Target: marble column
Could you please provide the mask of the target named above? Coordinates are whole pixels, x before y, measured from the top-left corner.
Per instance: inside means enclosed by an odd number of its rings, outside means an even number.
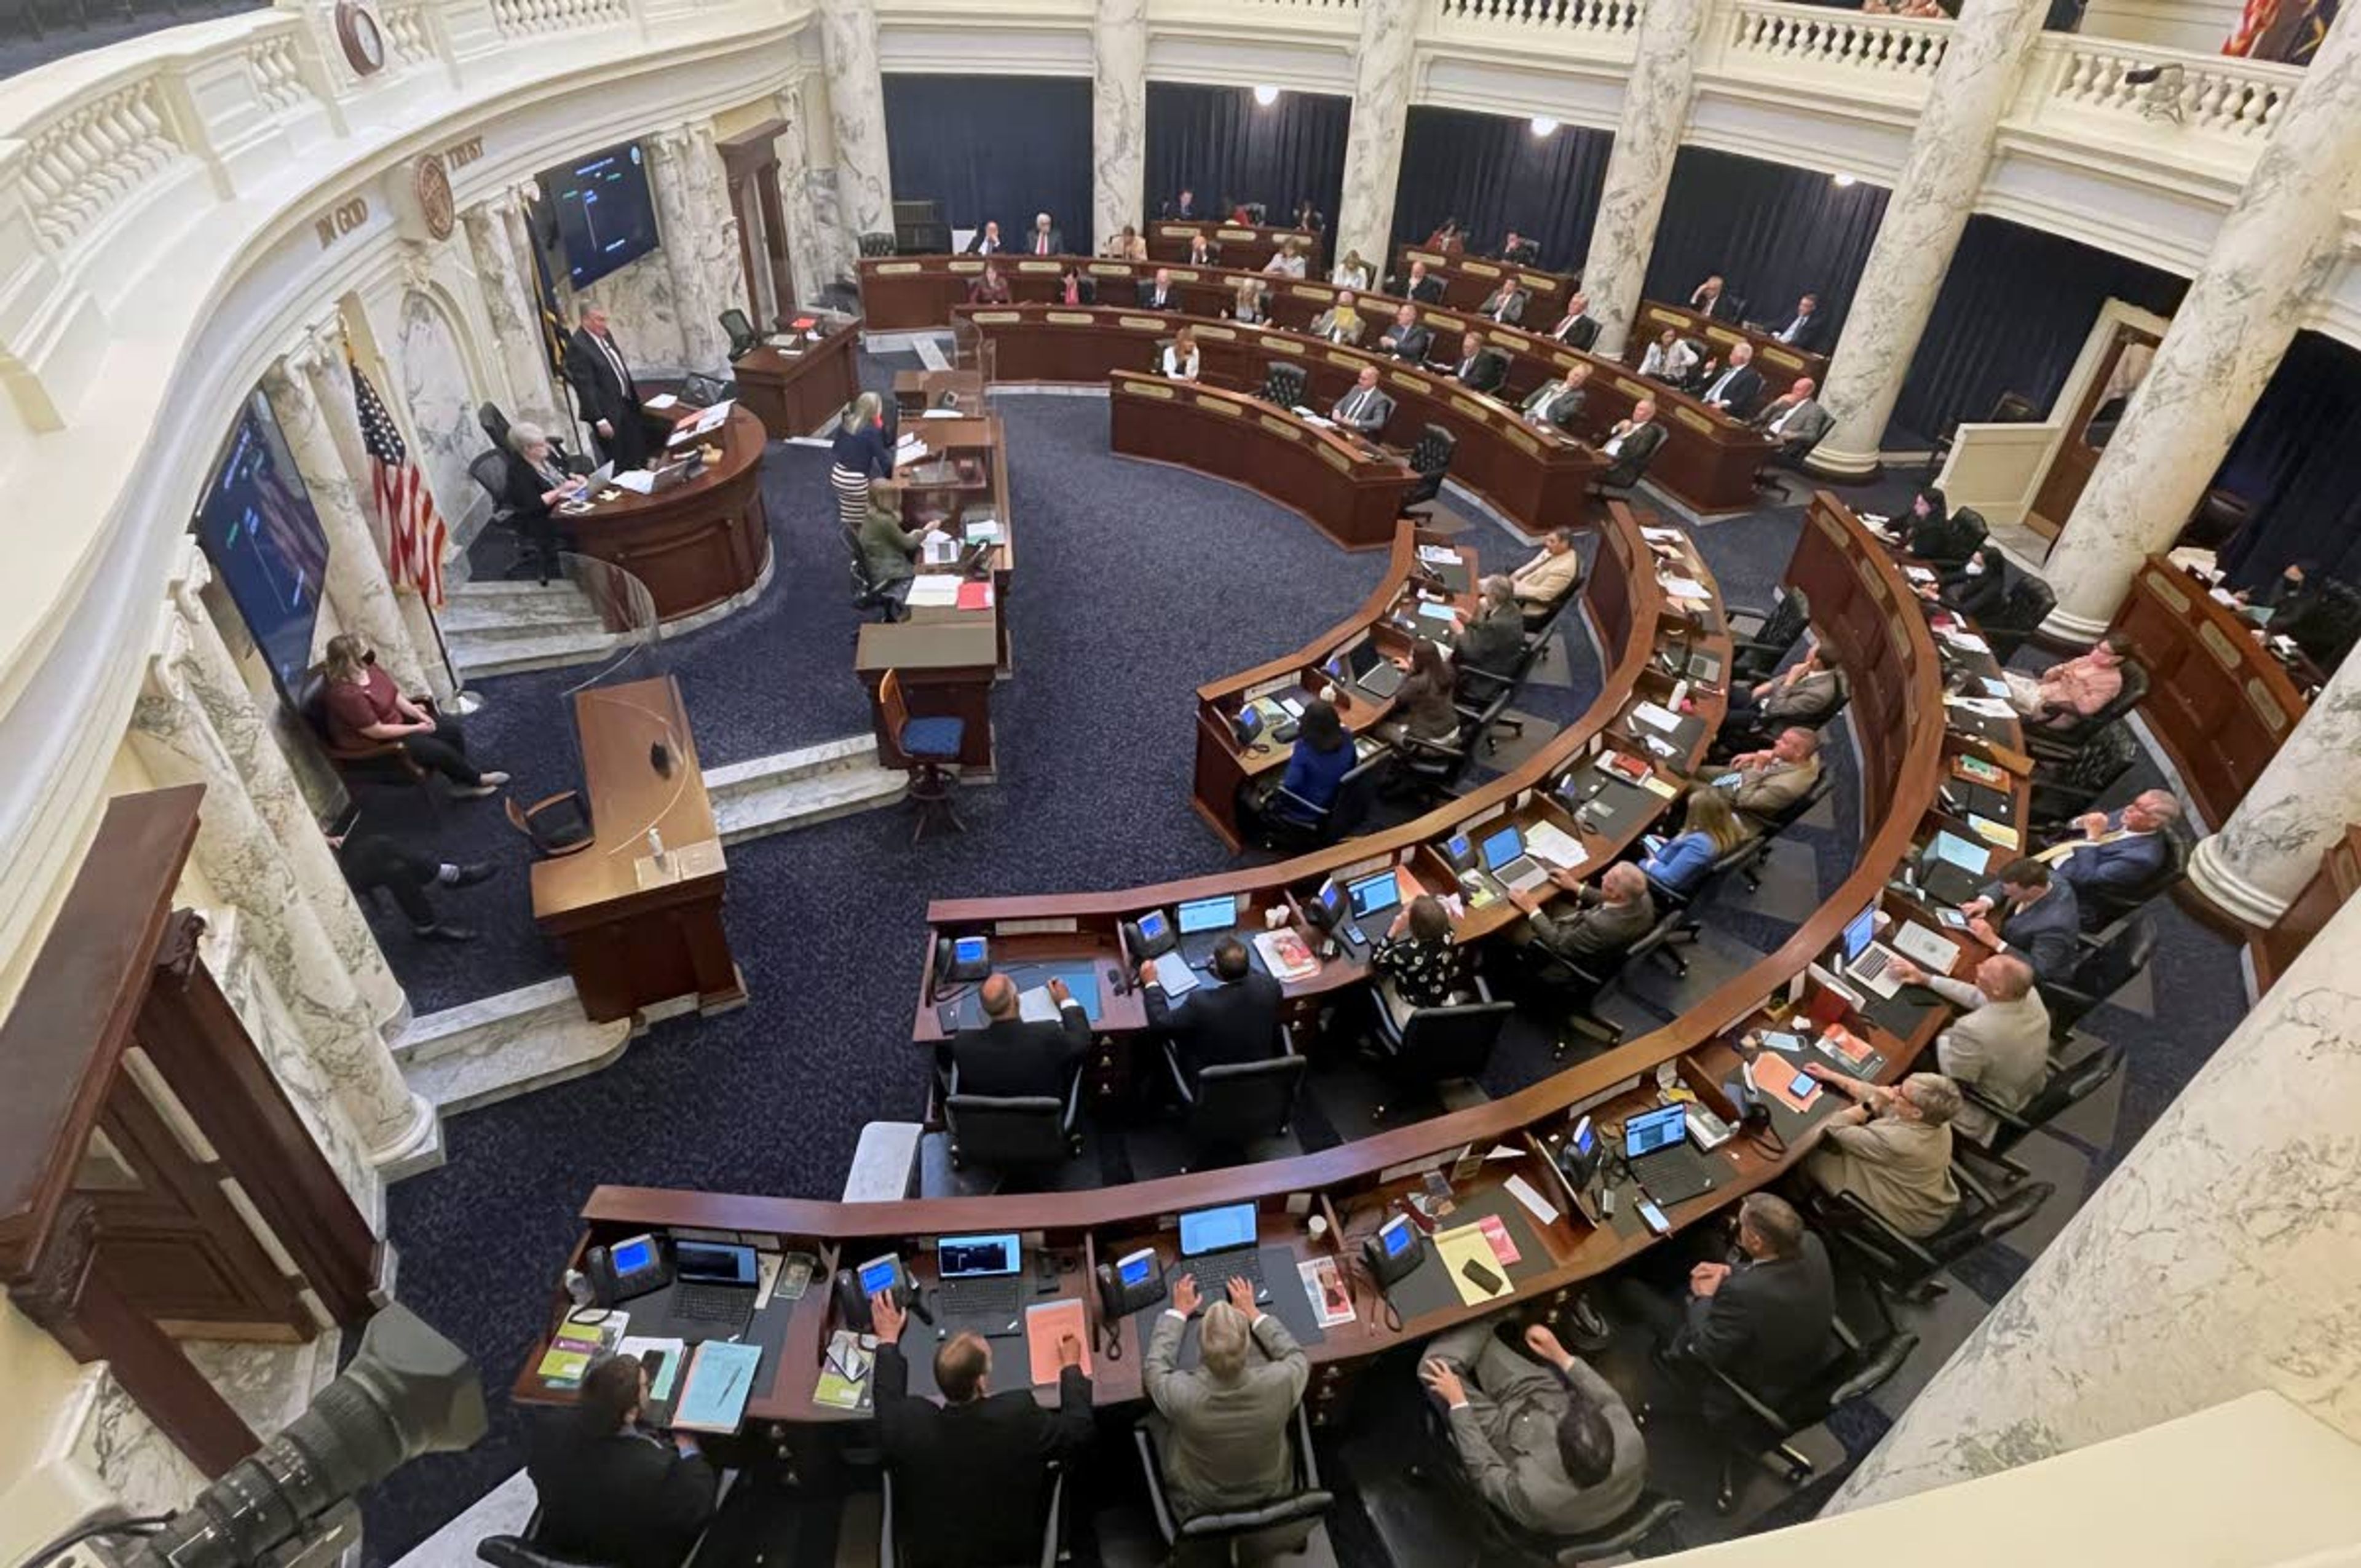
[[[480,286],[483,304],[500,354],[510,394],[507,411],[511,420],[522,420],[562,433],[565,423],[552,377],[535,288],[529,280],[511,226],[511,214],[522,214],[522,200],[520,191],[511,188],[461,213],[471,265]]]
[[[2361,656],[2348,656],[2217,832],[2196,844],[2189,868],[2192,884],[2224,910],[2250,924],[2266,926],[2275,922],[2319,870],[2322,857],[2351,823],[2361,822]]]
[[[338,625],[376,647],[381,663],[406,692],[423,690],[423,666],[387,570],[385,549],[361,492],[333,437],[330,420],[314,388],[313,372],[322,359],[341,357],[341,351],[331,332],[307,332],[296,348],[267,368],[261,385],[330,544],[324,590]]]
[[[2281,109],[2253,170],[2057,541],[2044,570],[2058,601],[2043,630],[2071,638],[2092,637],[2111,621],[2146,555],[2169,547],[2190,518],[2303,318],[2343,256],[2345,212],[2361,185],[2361,21],[2340,14],[2291,101]]]
[[[873,0],[822,0],[818,12],[823,59],[828,75],[828,94],[836,158],[837,187],[844,221],[853,236],[894,231],[884,95],[878,51],[878,23]]]
[[[717,375],[727,372],[729,338],[717,319],[724,309],[745,307],[738,221],[728,202],[721,164],[708,121],[661,132],[650,141],[665,265],[671,275],[675,309],[689,369]]]
[[[1861,477],[1876,471],[1880,441],[1987,170],[2000,122],[2047,15],[2046,0],[1967,0],[1953,25],[1841,333],[1821,396],[1836,422],[1812,456],[1813,470],[1838,477]]]
[[[199,691],[206,680],[195,630],[178,601],[169,604],[133,716],[132,744],[159,780],[205,785],[195,854],[207,883],[239,911],[258,959],[301,1032],[345,1117],[379,1168],[406,1166],[435,1149],[438,1129],[433,1106],[410,1091],[363,995],[296,876],[291,853],[249,793],[237,760],[214,727]]]
[[[1634,318],[1694,88],[1695,60],[1704,47],[1703,29],[1710,8],[1705,0],[1647,0],[1635,42],[1635,59],[1628,80],[1582,276],[1591,314],[1600,324],[1593,352],[1609,356],[1620,355]]]
[[[1394,208],[1412,87],[1418,7],[1410,0],[1361,0],[1354,93],[1338,207],[1330,255],[1333,260],[1356,250],[1382,279],[1391,249]]]
[[[1093,217],[1096,242],[1104,245],[1127,224],[1145,226],[1145,149],[1148,36],[1146,0],[1096,0],[1093,33],[1093,152],[1094,160]],[[1069,248],[1081,248],[1070,235]]]
[[[797,301],[807,306],[818,304],[829,287],[854,271],[852,247],[838,215],[838,202],[831,172],[818,167],[813,155],[814,129],[807,113],[807,94],[800,82],[777,96],[778,114],[788,127],[777,139],[779,192],[786,228],[791,273]]]
[[[1842,1511],[2012,1467],[2125,1435],[2262,1388],[2274,1389],[2350,1438],[2361,1439],[2361,1161],[2354,1158],[2356,1122],[2361,1122],[2361,902],[2349,903],[2326,927],[1940,1370],[1831,1504]]]

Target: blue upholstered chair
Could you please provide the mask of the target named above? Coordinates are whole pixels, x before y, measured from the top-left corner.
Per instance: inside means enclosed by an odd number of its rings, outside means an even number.
[[[889,669],[881,677],[877,697],[889,739],[904,758],[910,778],[908,798],[918,806],[913,843],[921,840],[929,823],[939,816],[957,832],[965,828],[950,802],[953,781],[943,764],[956,762],[963,748],[964,720],[955,716],[911,717],[896,672]]]

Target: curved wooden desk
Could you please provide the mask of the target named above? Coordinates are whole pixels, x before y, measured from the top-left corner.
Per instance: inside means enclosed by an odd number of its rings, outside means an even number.
[[[647,587],[659,619],[669,621],[713,607],[753,587],[770,563],[770,543],[760,488],[760,465],[767,438],[761,420],[742,406],[731,410],[719,433],[719,458],[697,478],[668,491],[645,496],[616,488],[613,499],[599,500],[588,512],[563,520],[575,534],[578,552],[618,565]]]
[[[1415,477],[1403,461],[1337,429],[1321,429],[1288,410],[1247,393],[1202,382],[1191,385],[1131,370],[1115,368],[1108,376],[1112,398],[1110,444],[1117,455],[1185,466],[1246,486],[1296,511],[1348,551],[1381,548],[1396,535],[1395,520]],[[1014,357],[1023,359],[1037,345],[1026,345]],[[1051,323],[1071,313],[1045,312]],[[1071,347],[1071,338],[1060,333],[1060,345]]]
[[[1513,275],[1531,294],[1524,319],[1539,330],[1561,316],[1565,301],[1580,290],[1580,276],[1508,263],[1463,252],[1448,255],[1415,244],[1396,245],[1384,277],[1375,280],[1380,288],[1389,280],[1405,280],[1411,263],[1424,261],[1429,275],[1443,280],[1445,291],[1438,304],[1463,312],[1476,312],[1497,289],[1504,276]]]
[[[732,362],[732,373],[739,384],[741,404],[754,413],[773,438],[786,439],[810,435],[837,419],[860,390],[854,351],[860,342],[862,324],[857,318],[824,334],[817,343],[807,343],[788,351],[763,342]]]
[[[1327,247],[1325,235],[1284,226],[1239,225],[1204,220],[1158,219],[1148,225],[1148,252],[1153,261],[1174,263],[1186,261],[1191,240],[1201,234],[1218,247],[1224,264],[1229,268],[1259,270],[1280,248],[1285,241],[1294,239],[1305,259],[1307,278],[1325,275]]]
[[[1682,303],[1642,300],[1622,355],[1624,365],[1636,367],[1649,347],[1667,326],[1708,343],[1716,357],[1726,360],[1730,347],[1741,341],[1755,347],[1755,367],[1764,380],[1763,402],[1783,395],[1795,378],[1808,376],[1824,390],[1829,361],[1826,354],[1793,348],[1780,342],[1773,334],[1713,319]]]
[[[1735,1069],[1740,1036],[1786,1015],[1766,1014],[1764,1002],[1826,952],[1852,916],[1879,899],[1908,911],[1886,883],[1930,817],[1957,737],[1946,732],[1940,658],[1897,566],[1849,513],[1825,495],[1816,498],[1787,576],[1810,593],[1827,654],[1848,676],[1864,744],[1864,820],[1872,824],[1850,874],[1785,944],[1715,989],[1679,1019],[1500,1099],[1304,1156],[1095,1190],[856,1204],[611,1187],[593,1191],[577,1251],[655,1226],[700,1226],[814,1251],[827,1269],[899,1245],[923,1283],[932,1263],[912,1242],[948,1233],[1037,1232],[1058,1271],[1060,1294],[1081,1297],[1097,1322],[1090,1269],[1143,1244],[1173,1253],[1165,1217],[1213,1204],[1253,1201],[1261,1211],[1261,1241],[1302,1257],[1352,1257],[1394,1201],[1467,1148],[1522,1147],[1527,1158],[1487,1162],[1454,1188],[1461,1215],[1504,1213],[1525,1257],[1507,1270],[1512,1299],[1554,1302],[1653,1244],[1623,1202],[1615,1221],[1590,1225],[1573,1213],[1542,1225],[1500,1194],[1513,1173],[1566,1209],[1549,1153],[1578,1113],[1609,1127],[1653,1100],[1653,1069],[1669,1063],[1708,1105],[1730,1111],[1720,1082]],[[1025,918],[1036,928],[1001,938],[1008,943],[1104,941],[1110,960],[1119,952],[1114,922],[1153,904],[1235,885],[1290,896],[1334,871],[1412,851],[1479,809],[1525,810],[1515,797],[1557,763],[1554,759],[1476,795],[1370,842],[1187,883],[1104,894],[938,903],[929,913],[938,929]],[[796,1302],[766,1308],[751,1337],[768,1349],[747,1414],[754,1422],[814,1423],[848,1419],[814,1402],[811,1390],[833,1314],[829,1291],[816,1287]],[[1335,1414],[1355,1368],[1370,1357],[1497,1309],[1498,1303],[1403,1311],[1396,1327],[1364,1285],[1351,1284],[1356,1315],[1305,1345],[1315,1372],[1307,1400],[1315,1422]],[[1828,1096],[1811,1113],[1773,1107],[1786,1151],[1775,1159],[1741,1138],[1714,1156],[1719,1186],[1668,1211],[1676,1230],[1708,1217],[1773,1178],[1810,1149]],[[1139,1323],[1112,1324],[1125,1354],[1097,1362],[1096,1396],[1102,1406],[1141,1398]],[[1851,1020],[1883,1058],[1871,1076],[1889,1083],[1907,1070],[1944,1021],[1936,1008],[1905,1038]],[[1662,595],[1652,573],[1633,583],[1631,633],[1648,632]],[[1110,994],[1103,1030],[1140,1026],[1138,998]],[[1618,675],[1653,660],[1653,633],[1628,636]],[[511,1393],[528,1402],[566,1398],[539,1383],[530,1356]],[[1638,543],[1621,518],[1605,537]],[[1964,973],[1982,954],[1969,946],[1954,970]],[[566,1299],[553,1288],[549,1321],[555,1322]],[[2010,795],[2021,817],[2026,794],[2020,783]],[[1325,1222],[1315,1243],[1308,1221]]]

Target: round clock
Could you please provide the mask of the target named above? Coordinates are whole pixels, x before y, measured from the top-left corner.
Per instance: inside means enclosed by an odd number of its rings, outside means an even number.
[[[454,230],[456,205],[446,171],[441,158],[431,154],[420,157],[413,166],[412,191],[423,225],[432,238],[438,242],[448,238]]]
[[[337,38],[348,63],[357,75],[367,77],[380,70],[386,61],[382,34],[374,15],[356,0],[338,0],[334,16]]]

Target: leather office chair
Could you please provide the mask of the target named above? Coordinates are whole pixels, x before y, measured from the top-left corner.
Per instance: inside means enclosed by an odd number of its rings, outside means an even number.
[[[920,842],[929,823],[939,817],[962,834],[965,827],[950,803],[953,782],[944,764],[955,764],[963,749],[964,721],[956,716],[911,717],[896,672],[889,669],[881,674],[877,701],[889,740],[907,759],[908,797],[917,807],[912,843]]]
[[[2282,624],[2276,620],[2269,630],[2290,638],[2323,671],[2336,668],[2361,640],[2361,590],[2339,579],[2319,579],[2311,601]]]
[[[1283,1135],[1290,1122],[1292,1107],[1309,1064],[1295,1050],[1290,1030],[1280,1027],[1280,1054],[1259,1061],[1208,1066],[1191,1080],[1168,1039],[1162,1042],[1162,1055],[1191,1140],[1199,1148],[1238,1149],[1256,1140]]]
[[[1653,450],[1635,455],[1627,453],[1615,457],[1609,467],[1589,487],[1588,494],[1603,500],[1629,499],[1666,444],[1660,440]]]
[[[1833,770],[1824,765],[1820,774],[1805,794],[1775,816],[1763,820],[1760,835],[1767,851],[1768,844],[1809,814],[1833,793],[1836,782]],[[1759,858],[1742,871],[1751,890],[1759,891],[1762,877],[1761,861]]]
[[[1627,1557],[1681,1514],[1682,1503],[1652,1490],[1643,1490],[1626,1513],[1598,1529],[1581,1534],[1546,1533],[1530,1530],[1489,1505],[1467,1475],[1450,1436],[1447,1420],[1432,1398],[1421,1400],[1422,1434],[1427,1452],[1411,1468],[1413,1477],[1431,1475],[1441,1480],[1477,1543],[1479,1563],[1496,1568],[1578,1568],[1579,1564]],[[1396,1562],[1404,1554],[1392,1552]]]
[[[2035,633],[2055,606],[2055,592],[2041,577],[2020,574],[2005,594],[2002,612],[1983,620],[1978,629],[1990,645],[1995,661],[2005,664]]]
[[[1444,1080],[1480,1078],[1488,1065],[1499,1037],[1515,1009],[1513,1003],[1494,1001],[1481,975],[1471,981],[1475,1002],[1411,1009],[1407,1023],[1399,1023],[1374,986],[1369,996],[1376,1020],[1372,1038],[1377,1070],[1396,1089],[1430,1091]],[[1389,1107],[1382,1102],[1373,1106],[1372,1122],[1382,1122]]]
[[[955,1170],[971,1162],[997,1170],[1060,1165],[1081,1151],[1081,1138],[1077,1130],[1082,1085],[1081,1072],[1072,1072],[1063,1099],[1053,1096],[1002,1097],[961,1093],[954,1066],[943,1105],[950,1136],[950,1158]]]
[[[2127,724],[2116,722],[2099,730],[2066,761],[2037,765],[2030,781],[2028,816],[2036,825],[2059,826],[2084,813],[2127,773],[2140,755],[2137,740]]]
[[[2076,888],[2078,910],[2085,932],[2100,932],[2118,919],[2136,912],[2178,883],[2186,873],[2190,850],[2187,843],[2169,827],[2158,834],[2166,853],[2156,870],[2136,883],[2117,888]]]
[[[1925,1239],[1905,1236],[1849,1190],[1824,1197],[1821,1206],[1831,1222],[1828,1232],[1830,1240],[1852,1255],[1880,1289],[1900,1300],[1923,1304],[1946,1292],[1949,1288],[1934,1277],[1945,1268],[2009,1234],[2031,1218],[2054,1192],[2053,1183],[2027,1180],[1986,1201],[1968,1184],[1960,1182],[1961,1197],[1952,1219]]]
[[[505,816],[511,826],[529,841],[538,858],[554,859],[577,853],[589,848],[595,838],[588,804],[579,792],[569,790],[547,796],[529,807],[522,806],[512,795],[504,798]]]
[[[1267,848],[1290,851],[1330,845],[1359,830],[1376,804],[1378,787],[1394,753],[1381,749],[1349,770],[1340,781],[1335,795],[1326,807],[1318,806],[1281,786],[1275,786],[1261,802],[1258,816],[1261,840]]]
[[[2065,1040],[2082,1019],[2144,970],[2154,957],[2157,940],[2154,923],[2142,916],[2129,919],[2082,958],[2064,981],[2036,982],[2048,1012],[2053,1043]]]
[[[1307,374],[1301,367],[1285,362],[1273,362],[1268,366],[1259,395],[1266,400],[1283,408],[1292,408],[1306,401]]]
[[[1416,479],[1400,502],[1399,511],[1405,516],[1412,515],[1412,509],[1432,504],[1438,498],[1455,448],[1456,437],[1446,428],[1431,422],[1422,427],[1421,434],[1407,455]]]
[[[1717,1513],[1728,1514],[1735,1503],[1737,1464],[1777,1461],[1789,1486],[1801,1486],[1816,1469],[1807,1456],[1792,1445],[1796,1435],[1828,1420],[1839,1407],[1874,1392],[1900,1370],[1918,1345],[1917,1336],[1883,1322],[1873,1334],[1861,1339],[1839,1318],[1832,1324],[1839,1347],[1822,1369],[1789,1397],[1774,1400],[1762,1396],[1741,1376],[1697,1362],[1698,1373],[1730,1402],[1727,1417],[1716,1423],[1716,1435],[1725,1445],[1715,1502]]]
[[[506,537],[509,554],[496,576],[502,581],[522,576],[520,568],[532,569],[544,587],[557,572],[557,542],[554,526],[545,538],[530,538],[518,524],[515,513],[507,498],[508,458],[504,448],[480,453],[468,462],[469,476],[492,500],[488,527]],[[497,411],[486,404],[485,411],[497,416]]]
[[[1697,912],[1729,878],[1754,874],[1759,862],[1767,855],[1771,840],[1759,836],[1752,836],[1717,858],[1687,895],[1672,895],[1671,901],[1682,917],[1666,938],[1663,951],[1672,955],[1679,947],[1695,945],[1701,938],[1704,920]],[[1651,877],[1652,891],[1662,887]],[[1660,906],[1667,901],[1664,894],[1659,894]],[[1679,972],[1686,974],[1685,962]]]
[[[1308,1537],[1316,1521],[1333,1506],[1333,1495],[1322,1487],[1306,1409],[1299,1402],[1293,1422],[1294,1490],[1257,1507],[1178,1519],[1164,1486],[1155,1436],[1146,1420],[1134,1427],[1134,1436],[1158,1531],[1167,1549],[1168,1561],[1261,1562],[1277,1551],[1300,1552],[1298,1541]],[[1219,1546],[1215,1553],[1202,1552],[1207,1546]]]
[[[860,235],[857,238],[858,255],[862,258],[884,258],[896,255],[896,239],[891,232],[871,232]]]
[[[1051,1480],[1043,1527],[1041,1546],[1038,1557],[997,1565],[993,1568],[1053,1568],[1067,1556],[1065,1480],[1062,1465],[1053,1461],[1048,1465]],[[906,1568],[906,1559],[901,1547],[896,1520],[897,1505],[892,1468],[886,1465],[880,1470],[882,1490],[878,1560],[879,1568]]]
[[[2063,727],[2053,728],[2028,723],[2022,730],[2027,751],[2037,761],[2067,762],[2102,729],[2133,712],[2150,691],[2150,679],[2144,666],[2136,660],[2127,659],[2121,663],[2122,685],[2116,696],[2092,714]]]
[[[511,422],[496,403],[486,401],[478,405],[478,422],[495,449],[504,455],[509,449],[509,437]]]
[[[873,611],[881,623],[901,620],[907,611],[904,598],[896,584],[881,584],[873,575],[856,530],[842,526],[839,532],[848,552],[851,567],[851,604],[858,617],[865,618]]]
[[[1778,670],[1808,628],[1810,613],[1809,598],[1800,589],[1782,587],[1773,606],[1766,609],[1744,606],[1729,606],[1725,616],[1733,641],[1730,682],[1759,682]],[[1742,628],[1747,622],[1756,628],[1750,635]]]
[[[1395,743],[1393,780],[1398,792],[1427,804],[1453,794],[1493,724],[1499,722],[1512,693],[1504,687],[1482,709],[1459,708],[1460,727],[1450,740],[1406,733]]]
[[[1684,918],[1683,909],[1660,910],[1656,922],[1617,958],[1580,965],[1534,942],[1526,943],[1521,952],[1532,981],[1556,994],[1567,1006],[1553,1051],[1554,1058],[1562,1058],[1576,1035],[1595,1047],[1610,1047],[1622,1042],[1624,1026],[1597,1015],[1596,1003],[1625,983],[1635,966],[1662,950]],[[1685,973],[1686,959],[1678,962]]]
[[[1959,1141],[1960,1157],[1954,1160],[1955,1175],[1963,1185],[1971,1186],[1983,1201],[1992,1202],[1992,1190],[1975,1175],[1975,1166],[1988,1163],[2006,1171],[2010,1183],[2026,1180],[2031,1174],[2027,1168],[2009,1157],[2009,1152],[2033,1133],[2043,1128],[2111,1080],[2121,1069],[2127,1052],[2121,1043],[2103,1043],[2073,1063],[2052,1072],[2048,1081],[2020,1108],[2012,1112],[1986,1097],[1970,1081],[1958,1084],[1965,1098],[1994,1117],[1997,1124],[1990,1139],[1981,1146]]]
[[[363,784],[393,784],[415,786],[439,817],[440,799],[433,784],[434,774],[417,762],[397,740],[361,740],[348,747],[335,741],[326,709],[327,683],[324,669],[315,667],[306,673],[298,693],[298,708],[320,749],[349,788]],[[431,708],[430,696],[412,693],[412,700]]]

